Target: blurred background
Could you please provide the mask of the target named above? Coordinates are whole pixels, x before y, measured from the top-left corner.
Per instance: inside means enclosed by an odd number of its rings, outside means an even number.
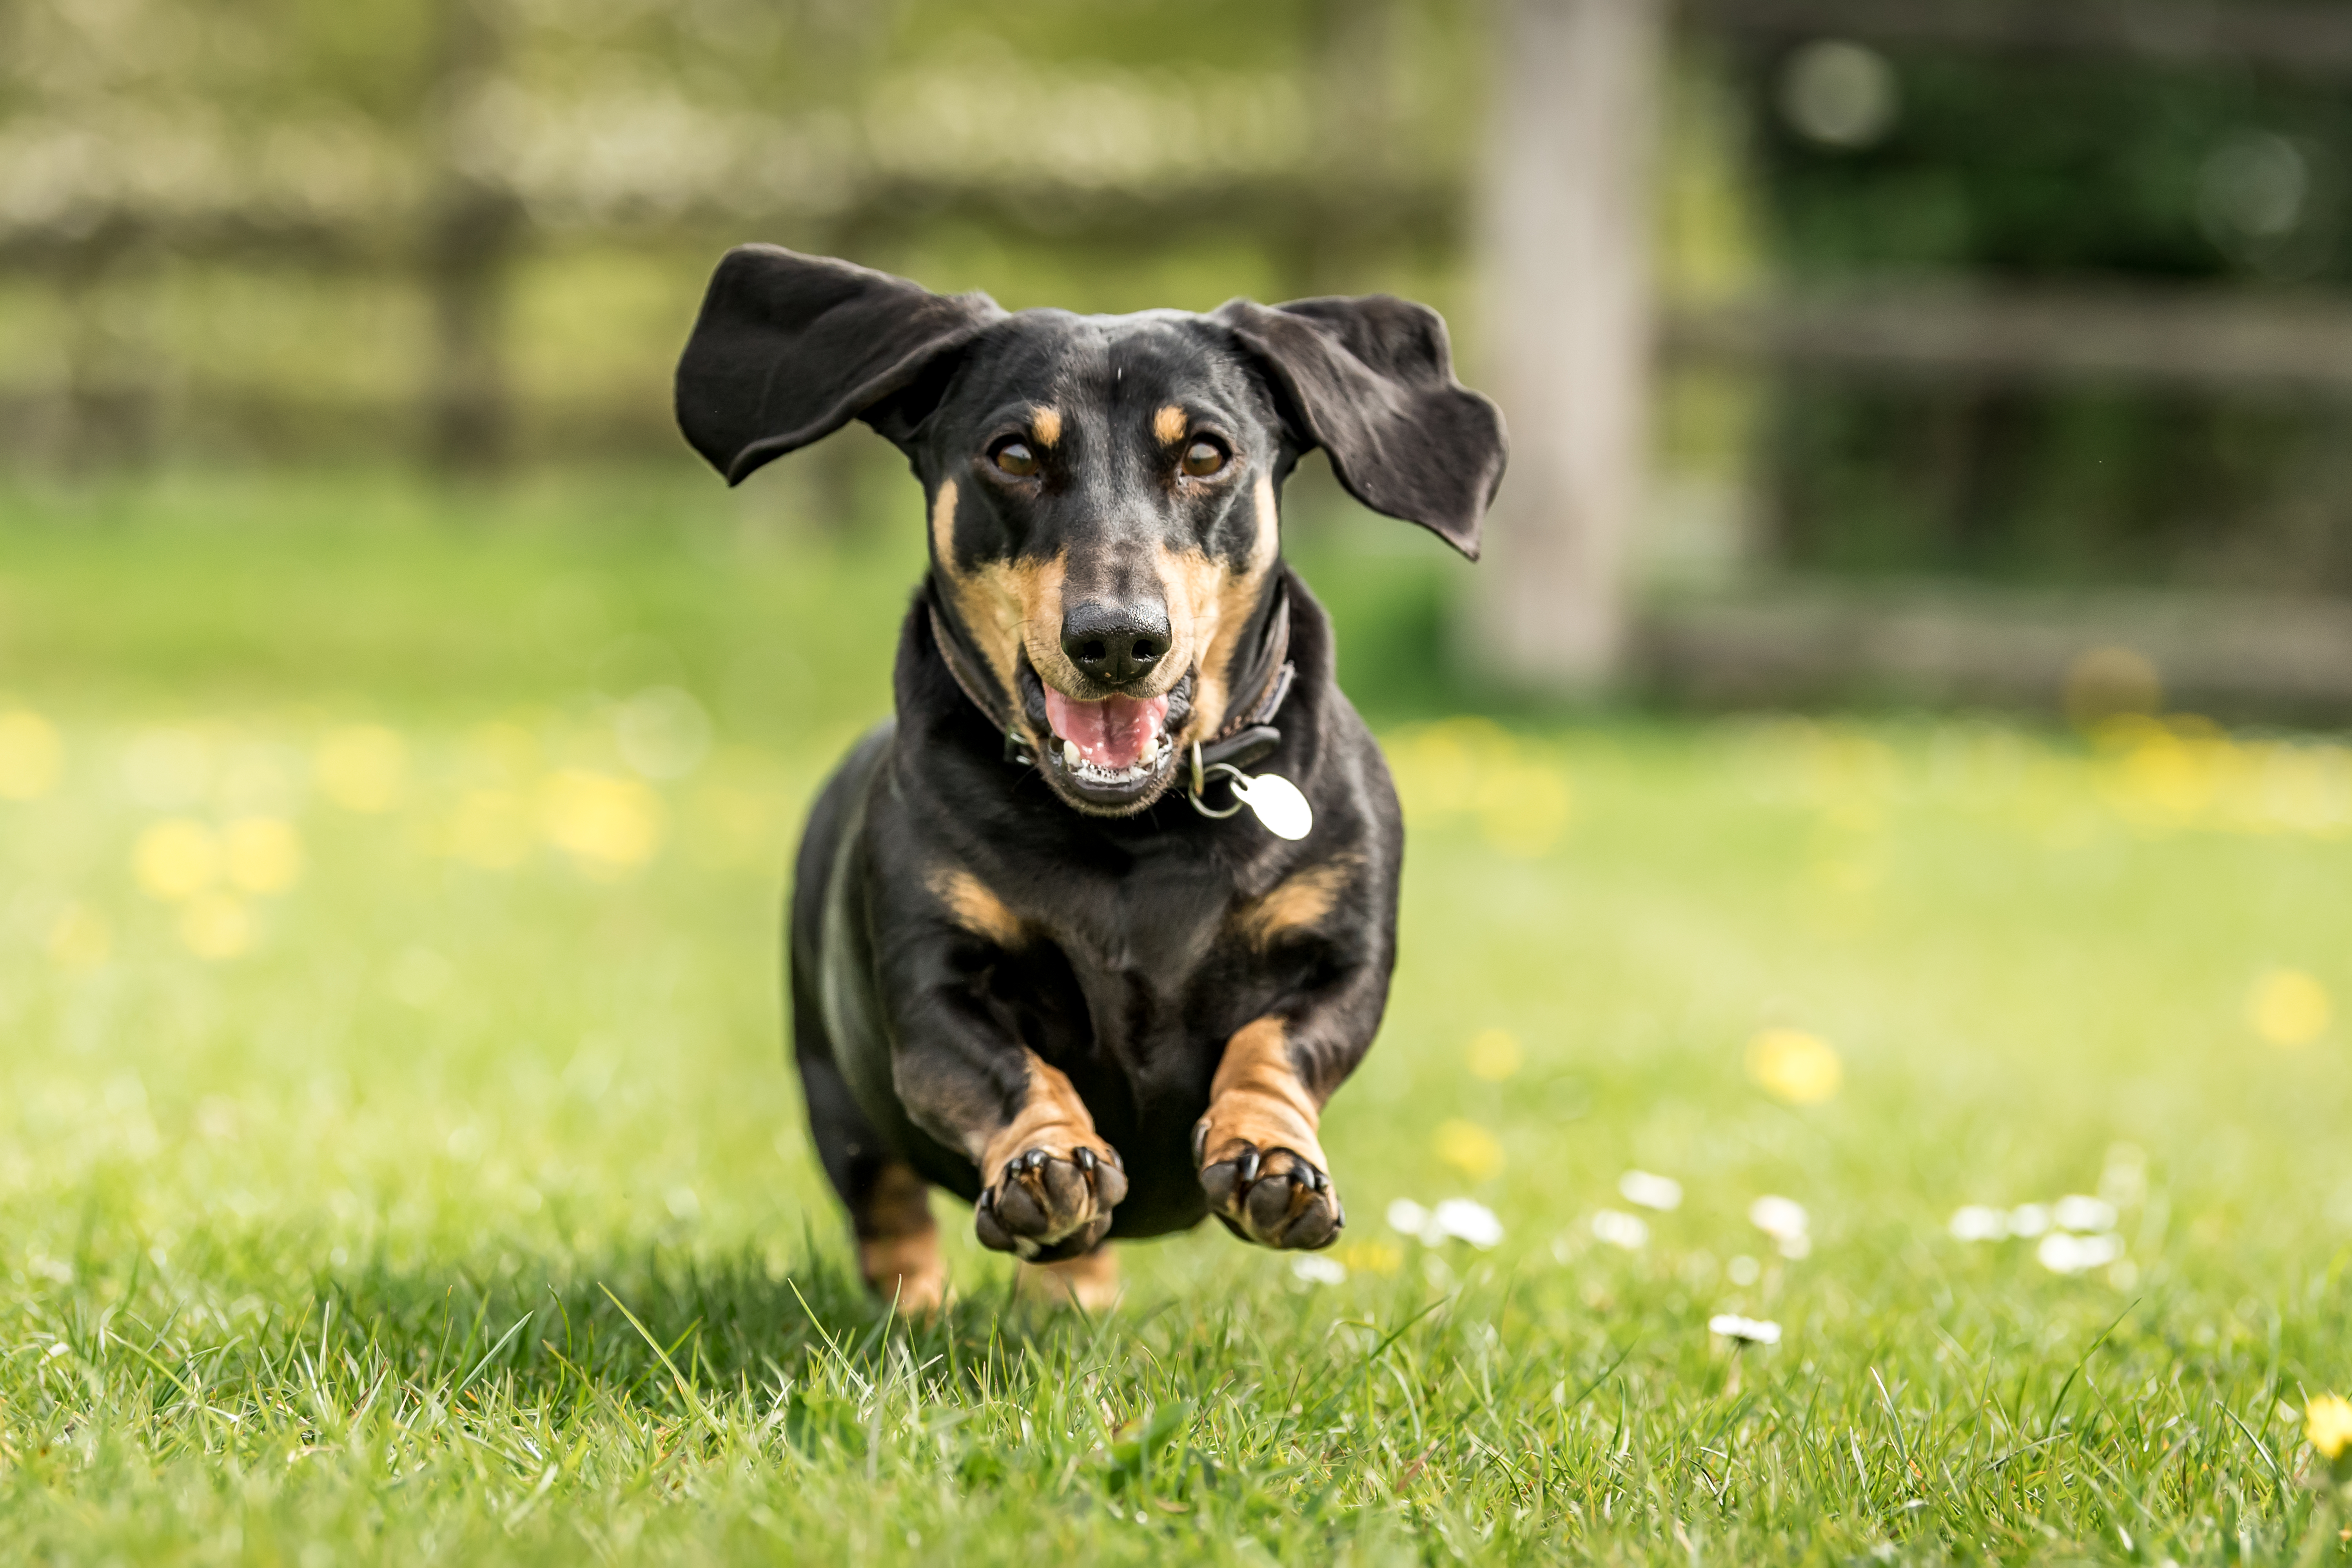
[[[1359,1231],[1324,1259],[1399,1292],[1507,1270],[1549,1337],[1531,1367],[1684,1356],[1635,1405],[1710,1431],[1726,1361],[1700,1350],[1712,1314],[1765,1315],[1789,1332],[1785,1373],[1844,1377],[1824,1446],[1811,1413],[1760,1439],[1836,1454],[1870,1443],[1880,1505],[1909,1518],[1909,1389],[2085,1412],[2100,1341],[2144,1336],[2150,1373],[2234,1391],[2182,1432],[2282,1431],[2278,1402],[2347,1381],[2342,1238],[2352,1235],[2352,0],[0,0],[0,1456],[68,1453],[62,1388],[108,1321],[178,1324],[191,1345],[320,1343],[320,1297],[402,1365],[475,1364],[446,1317],[497,1326],[544,1309],[551,1284],[576,1314],[609,1282],[724,1381],[803,1344],[798,1298],[844,1240],[779,1046],[779,892],[808,802],[856,736],[888,710],[891,648],[926,557],[920,496],[901,458],[861,426],[729,489],[685,448],[669,377],[713,263],[747,239],[828,252],[1014,307],[1211,307],[1391,289],[1439,307],[1467,380],[1500,400],[1515,441],[1477,566],[1301,465],[1285,544],[1339,626],[1340,676],[1391,762],[1412,825],[1382,1045],[1325,1130]],[[74,1519],[198,1519],[182,1455],[217,1459],[219,1518],[260,1509],[253,1480],[330,1465],[401,1530],[478,1495],[484,1541],[523,1496],[480,1489],[474,1437],[446,1476],[356,1445],[293,1469],[255,1436],[314,1396],[271,1373],[235,1448],[215,1399],[71,1480]],[[1132,1250],[1137,1300],[1329,1289],[1214,1232]],[[2176,1505],[2228,1521],[2288,1473],[2129,1436],[2032,1462],[2099,1475],[2202,1475]],[[1969,1472],[2017,1499],[2019,1556],[2055,1540],[2042,1497],[2005,1458]],[[1383,1222],[1470,1198],[1505,1251]],[[960,1282],[1005,1277],[941,1204]]]
[[[1620,689],[1713,703],[1920,700],[2096,712],[2169,702],[2231,716],[2322,718],[2352,709],[2352,303],[2351,6],[2312,3],[1662,0],[16,0],[0,10],[0,467],[17,499],[207,477],[334,474],[379,489],[590,477],[636,488],[703,485],[670,424],[667,374],[717,252],[751,237],[845,256],[947,289],[1101,311],[1383,289],[1431,300],[1453,321],[1465,375],[1506,403],[1516,460],[1486,572],[1454,571],[1406,533],[1349,513],[1317,473],[1302,487],[1297,530],[1379,575],[1398,661],[1543,694]],[[861,431],[765,474],[737,504],[756,526],[836,534],[905,524],[896,456]]]

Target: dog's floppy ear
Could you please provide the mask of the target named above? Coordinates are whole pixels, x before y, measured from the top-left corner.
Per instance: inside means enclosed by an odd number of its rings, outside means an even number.
[[[1444,320],[1430,308],[1387,295],[1309,299],[1269,308],[1243,299],[1228,302],[1213,314],[1266,366],[1302,445],[1322,447],[1344,489],[1374,510],[1426,526],[1472,560],[1477,558],[1481,521],[1502,479],[1507,439],[1500,413],[1491,402],[1454,380]]]
[[[1007,313],[984,295],[938,296],[907,280],[835,259],[805,256],[772,245],[746,245],[732,249],[720,260],[677,368],[675,391],[677,418],[688,442],[734,485],[772,459],[813,443],[907,391],[932,363]]]

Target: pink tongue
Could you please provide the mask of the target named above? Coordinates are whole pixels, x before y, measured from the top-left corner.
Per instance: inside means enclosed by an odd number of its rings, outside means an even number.
[[[1081,701],[1068,698],[1048,686],[1045,691],[1049,721],[1055,734],[1076,744],[1086,760],[1104,770],[1116,773],[1129,770],[1143,759],[1160,731],[1170,700],[1164,696],[1147,700],[1114,696],[1097,701]]]

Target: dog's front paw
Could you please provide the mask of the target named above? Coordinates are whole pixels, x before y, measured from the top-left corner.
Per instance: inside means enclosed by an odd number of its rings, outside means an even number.
[[[1328,1175],[1310,1159],[1286,1147],[1262,1148],[1244,1139],[1228,1138],[1213,1150],[1206,1148],[1205,1123],[1197,1134],[1196,1160],[1203,1160],[1198,1174],[1213,1212],[1234,1235],[1266,1247],[1286,1249],[1316,1249],[1330,1245],[1345,1224],[1344,1207]]]
[[[982,1191],[975,1206],[975,1232],[982,1245],[1038,1264],[1084,1256],[1100,1242],[1111,1225],[1112,1211],[1129,1192],[1122,1162],[1114,1150],[1078,1144],[1065,1153],[1035,1146],[1005,1161],[995,1182]]]

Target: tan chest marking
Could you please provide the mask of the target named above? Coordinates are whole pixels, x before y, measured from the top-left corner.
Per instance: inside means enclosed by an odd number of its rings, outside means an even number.
[[[1008,949],[1021,946],[1026,933],[1021,921],[1000,898],[971,873],[961,869],[941,869],[931,874],[927,883],[961,928]]]
[[[1297,871],[1266,893],[1241,906],[1233,916],[1233,924],[1254,946],[1265,949],[1286,933],[1316,927],[1331,912],[1353,875],[1357,858],[1348,855]]]

